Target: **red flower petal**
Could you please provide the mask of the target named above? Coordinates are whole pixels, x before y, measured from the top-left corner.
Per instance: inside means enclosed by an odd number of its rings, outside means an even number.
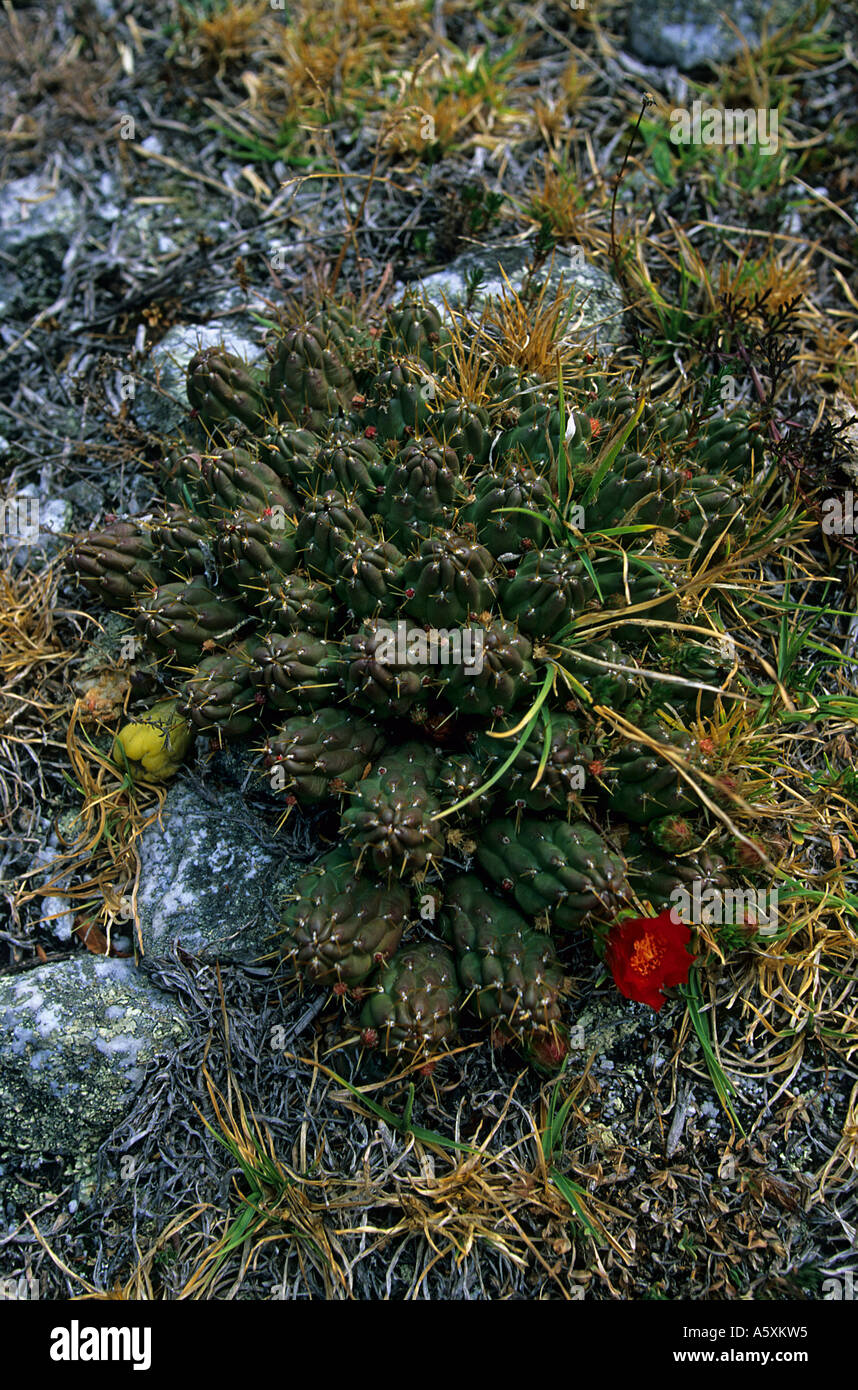
[[[615,924],[609,934],[605,958],[618,989],[627,998],[644,1003],[658,1012],[665,1002],[664,989],[686,983],[695,957],[688,952],[692,932],[685,923],[673,921],[672,911],[668,909],[655,918],[630,919]]]

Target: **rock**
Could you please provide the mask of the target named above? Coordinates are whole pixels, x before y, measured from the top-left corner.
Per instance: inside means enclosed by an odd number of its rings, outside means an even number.
[[[130,961],[79,954],[60,962],[0,978],[0,1148],[8,1152],[76,1155],[83,1150],[93,1151],[124,1115],[143,1082],[147,1065],[160,1053],[174,1047],[186,1030],[172,998],[154,987]]]
[[[796,15],[793,0],[726,0],[714,6],[707,0],[633,0],[628,20],[628,43],[634,54],[644,62],[687,70],[728,61],[742,50],[741,40],[720,16],[722,11],[732,20],[753,51],[760,47],[764,19],[768,15],[768,29],[770,33],[792,21]]]
[[[8,182],[0,193],[0,319],[8,317],[26,318],[50,305],[59,293],[63,271],[63,261],[72,238],[80,223],[81,213],[70,190],[54,187],[36,174]]]
[[[252,366],[264,357],[264,349],[260,343],[239,333],[215,326],[189,325],[172,328],[152,351],[143,373],[147,380],[137,393],[134,405],[134,414],[138,425],[166,437],[188,421],[189,411],[185,387],[185,372],[190,359],[200,350],[220,345]]]
[[[53,894],[43,897],[41,901],[42,911],[40,922],[54,934],[60,942],[70,942],[73,933],[75,919],[70,900],[66,897],[59,895]]]
[[[614,345],[621,337],[623,301],[620,291],[608,274],[587,261],[579,247],[569,251],[556,251],[532,277],[530,283],[533,294],[538,295],[543,284],[548,281],[546,296],[549,300],[562,279],[564,288],[570,287],[570,320],[564,336],[587,335],[598,325],[597,340],[601,345]],[[420,289],[439,311],[444,312],[444,298],[454,308],[462,304],[467,297],[469,280],[480,275],[478,288],[470,300],[472,311],[477,313],[490,298],[498,298],[511,289],[521,293],[533,261],[533,248],[528,246],[482,248],[463,253],[445,269],[423,277],[419,282]]]
[[[283,900],[305,865],[289,863],[288,851],[271,840],[271,827],[262,820],[234,787],[220,786],[210,802],[191,783],[181,782],[169,789],[160,822],[145,832],[140,843],[141,874],[137,897],[143,947],[146,956],[169,955],[175,941],[188,952],[227,961],[256,961],[270,952]]]
[[[621,1053],[624,1046],[640,1028],[650,1031],[657,1016],[654,1012],[643,1005],[629,1007],[628,1001],[613,996],[601,997],[586,1006],[574,1018],[572,1029],[572,1047],[585,1055],[595,1053],[600,1059],[617,1050]]]
[[[75,509],[87,519],[87,525],[91,518],[99,515],[105,508],[104,490],[90,480],[86,479],[74,483],[64,489],[63,494],[64,498],[73,504]]]

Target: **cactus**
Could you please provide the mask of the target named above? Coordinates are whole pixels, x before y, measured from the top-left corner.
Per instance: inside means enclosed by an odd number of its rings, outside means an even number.
[[[417,533],[425,535],[432,528],[444,528],[454,520],[453,502],[457,495],[459,460],[452,448],[436,445],[431,439],[406,445],[395,458],[383,495],[378,502],[378,509],[385,522],[386,533],[399,543],[407,545],[411,536]]]
[[[692,812],[698,804],[689,785],[674,763],[643,742],[629,741],[616,748],[609,758],[604,776],[610,792],[610,805],[614,814],[642,824],[666,816]],[[642,729],[655,742],[674,752],[682,762],[705,767],[706,759],[700,755],[693,739],[681,730],[670,729],[654,721]]]
[[[295,571],[287,574],[264,575],[256,583],[247,582],[245,590],[255,607],[261,621],[269,623],[274,631],[284,634],[300,630],[324,636],[335,621],[335,606],[328,586],[314,582],[305,574]]]
[[[212,516],[219,517],[241,510],[280,516],[291,515],[299,505],[298,495],[275,472],[244,448],[236,447],[201,460],[199,490]]]
[[[638,454],[620,453],[612,470],[605,477],[592,502],[588,503],[585,510],[587,532],[591,533],[617,527],[647,525],[669,528],[675,524],[677,513],[677,500],[683,485],[683,474],[663,463],[654,463]],[[639,542],[639,534],[630,531],[617,537],[621,545],[631,546]],[[584,487],[588,479],[586,473],[578,472],[579,486]]]
[[[259,442],[259,460],[275,473],[297,498],[312,488],[318,474],[317,457],[321,442],[319,436],[308,430],[296,428],[282,428],[267,432]]]
[[[450,809],[465,799],[469,799],[467,808],[463,808],[462,815],[466,822],[485,818],[490,812],[495,799],[491,790],[483,790],[486,779],[484,767],[474,758],[467,754],[446,756],[442,761],[435,778],[434,789],[444,809]]]
[[[70,559],[70,567],[84,587],[110,607],[127,607],[144,593],[166,582],[168,575],[161,563],[153,533],[140,523],[125,521],[114,521],[100,531],[84,533],[76,538]]]
[[[671,815],[649,822],[646,828],[648,836],[657,848],[674,854],[686,852],[698,843],[699,835],[691,821],[680,815]]]
[[[194,512],[181,508],[174,508],[165,519],[153,525],[151,534],[158,553],[158,558],[164,569],[172,575],[189,579],[195,575],[203,579],[214,574],[216,567],[215,543],[216,531],[208,520]]]
[[[382,444],[392,440],[399,441],[427,428],[431,415],[431,403],[434,391],[426,377],[425,369],[417,370],[400,361],[391,361],[374,377],[369,398],[358,396],[352,402],[356,415],[356,425],[369,437]]]
[[[183,739],[254,739],[273,789],[310,810],[322,836],[339,834],[342,847],[305,875],[284,915],[284,953],[303,980],[343,992],[368,989],[363,1032],[391,1050],[417,1051],[454,1038],[460,1005],[521,1046],[537,1067],[555,1068],[566,1053],[562,978],[549,933],[584,927],[594,933],[636,893],[660,905],[676,884],[724,882],[720,832],[687,779],[649,743],[663,744],[690,774],[719,771],[713,745],[682,727],[715,707],[715,691],[698,699],[695,684],[722,685],[731,664],[719,643],[718,586],[681,587],[738,544],[749,522],[752,464],[761,455],[761,431],[744,413],[705,422],[671,402],[641,401],[638,388],[593,368],[565,371],[562,409],[556,382],[491,362],[488,336],[476,336],[472,358],[464,319],[452,338],[436,311],[411,300],[368,325],[353,306],[326,303],[273,335],[264,369],[251,369],[219,348],[196,354],[188,373],[193,438],[165,447],[162,480],[169,502],[150,519],[111,521],[74,541],[70,568],[94,597],[133,616],[173,703],[169,721]],[[116,751],[142,749],[151,773],[171,774],[178,749],[143,718],[144,732],[120,736]],[[449,952],[414,922],[415,940],[400,946],[413,890],[439,905]],[[698,635],[692,642],[670,625],[688,615]]]
[[[644,844],[639,835],[631,835],[625,844],[624,851],[628,864],[629,884],[641,899],[650,901],[657,911],[671,905],[673,890],[682,889],[692,895],[695,883],[701,898],[709,889],[724,889],[731,886],[724,857],[704,849],[694,853],[683,853],[680,857],[673,854],[665,854]]]
[[[419,621],[447,628],[465,623],[471,614],[478,614],[490,608],[494,597],[493,558],[484,547],[467,541],[451,531],[440,531],[422,542],[417,556],[407,561],[401,569],[401,585],[405,600],[403,607],[405,613]]]
[[[194,675],[185,683],[184,694],[178,705],[179,712],[199,731],[217,730],[219,734],[231,739],[250,733],[257,723],[259,708],[252,679],[252,660],[246,644],[239,643],[220,654],[201,659]]]
[[[550,515],[552,503],[550,486],[530,468],[520,467],[503,474],[487,472],[476,478],[474,484],[474,500],[462,510],[462,521],[474,524],[479,541],[497,558],[515,555],[544,547],[548,538],[548,528],[543,516]]]
[[[744,499],[742,490],[732,479],[704,474],[692,478],[680,501],[681,505],[677,519],[681,526],[672,543],[675,553],[684,555],[696,548],[703,550],[720,549],[730,541],[734,542],[745,534],[746,527],[743,511]]]
[[[697,452],[699,459],[707,473],[721,477],[738,478],[746,477],[750,471],[755,457],[762,457],[764,436],[758,428],[750,422],[745,412],[736,411],[731,416],[713,420],[702,433]]]
[[[324,801],[353,787],[368,771],[372,758],[380,751],[384,740],[380,730],[367,722],[332,709],[322,709],[311,718],[296,716],[286,721],[268,741],[266,747],[268,765],[282,772],[282,786],[295,794],[301,803],[309,805]]]
[[[327,640],[309,632],[297,631],[289,634],[269,633],[259,643],[251,645],[252,669],[251,676],[255,689],[276,709],[294,714],[304,707],[322,706],[329,703],[341,674],[341,660],[337,648]]]
[[[595,758],[595,752],[579,722],[569,715],[555,714],[546,729],[539,723],[520,749],[511,765],[502,773],[497,784],[508,806],[517,810],[546,811],[563,814],[579,801],[584,782],[585,770]],[[478,735],[474,750],[482,761],[487,774],[493,774],[507,760],[508,752],[503,743]]]
[[[468,649],[464,646],[466,634],[460,636],[463,656],[470,654],[470,661],[462,659],[451,665],[441,691],[442,698],[462,714],[497,717],[527,699],[532,690],[535,676],[532,643],[510,623],[496,620],[469,622]]]
[[[489,414],[485,409],[462,400],[454,402],[439,410],[434,411],[428,416],[427,426],[428,432],[441,443],[453,450],[461,461],[462,470],[482,467],[488,459],[491,443]]]
[[[241,359],[216,346],[197,353],[189,362],[187,378],[187,394],[191,407],[209,429],[215,429],[231,421],[238,421],[256,434],[266,429],[267,404],[265,394],[256,376]]]
[[[426,666],[408,659],[410,645],[418,656],[423,647],[414,640],[423,638],[423,631],[401,619],[394,627],[385,619],[366,620],[357,631],[343,638],[342,657],[344,665],[343,688],[361,709],[377,714],[386,713],[403,716],[424,694],[424,682],[429,679]]]
[[[296,900],[283,912],[281,953],[301,978],[315,984],[349,988],[357,986],[394,955],[401,939],[410,906],[408,890],[396,884],[382,887],[358,875],[352,860],[336,851],[320,859],[294,886]]]
[[[326,428],[330,420],[347,411],[357,390],[355,379],[323,326],[318,323],[309,323],[289,330],[272,350],[268,382],[269,395],[276,413],[282,421],[293,421],[300,426],[313,430]]]
[[[541,1031],[550,1033],[561,1024],[561,997],[566,983],[550,937],[534,930],[515,910],[489,893],[476,879],[458,875],[445,887],[444,907],[439,926],[454,948],[458,978],[464,994],[463,1004],[472,1008],[480,1018],[498,1023],[504,1035],[521,1040]]]
[[[618,644],[610,639],[603,638],[597,641],[576,645],[565,661],[566,668],[583,686],[595,704],[607,705],[620,710],[635,696],[634,676],[635,658],[622,650]],[[623,667],[625,670],[615,670],[611,667]]]
[[[231,636],[246,623],[246,612],[240,604],[220,596],[196,579],[188,583],[178,582],[159,586],[152,594],[141,599],[135,611],[138,628],[159,654],[179,662],[196,663],[211,649]]]
[[[439,313],[434,307],[414,301],[405,304],[391,314],[381,341],[382,348],[393,353],[406,353],[412,357],[416,356],[428,367],[434,371],[441,369],[446,361],[451,340],[449,331],[442,323]]]
[[[383,971],[374,990],[364,1004],[361,1016],[362,1039],[367,1046],[380,1046],[387,1052],[403,1052],[421,1054],[451,1041],[456,1034],[461,993],[452,956],[439,944],[428,942],[399,951]]]
[[[296,527],[290,519],[283,517],[273,524],[272,519],[263,515],[258,521],[252,515],[218,522],[216,548],[220,570],[224,580],[232,589],[254,591],[263,577],[269,579],[285,576],[295,568],[298,554],[295,539]]]
[[[441,808],[432,788],[438,759],[421,744],[410,743],[401,746],[395,755],[377,764],[367,778],[356,787],[353,799],[343,814],[341,827],[360,859],[367,854],[377,872],[421,871],[442,857],[444,846],[443,834],[432,818]]]
[[[387,471],[377,447],[366,437],[337,432],[318,450],[316,458],[316,475],[314,479],[314,490],[322,489],[338,491],[365,506],[383,491]]]
[[[375,537],[357,534],[350,540],[345,542],[337,556],[334,567],[334,589],[351,617],[358,619],[394,612],[396,607],[395,590],[399,588],[404,559],[393,543]]]
[[[561,548],[549,548],[528,554],[509,579],[502,583],[499,602],[505,617],[516,622],[521,631],[532,637],[545,637],[556,635],[570,624],[577,614],[583,611],[594,590],[587,570],[575,551]]]
[[[570,823],[546,819],[524,819],[518,825],[511,819],[492,820],[483,830],[477,849],[477,863],[491,882],[506,894],[512,894],[524,913],[537,916],[547,912],[558,929],[574,929],[592,913],[606,915],[617,910],[628,885],[623,862],[591,827],[581,822]]]
[[[354,499],[345,497],[339,490],[331,489],[307,499],[296,532],[296,544],[303,553],[304,563],[312,575],[330,580],[334,580],[338,559],[348,543],[358,536],[372,536],[372,527],[362,508]]]

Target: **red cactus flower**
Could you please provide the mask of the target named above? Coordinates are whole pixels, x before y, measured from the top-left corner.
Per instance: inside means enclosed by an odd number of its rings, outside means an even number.
[[[605,958],[618,989],[624,997],[647,1004],[658,1012],[665,1002],[664,989],[687,982],[690,969],[695,957],[687,951],[692,932],[687,925],[673,920],[672,913],[669,908],[656,917],[624,920],[615,924],[609,934]]]

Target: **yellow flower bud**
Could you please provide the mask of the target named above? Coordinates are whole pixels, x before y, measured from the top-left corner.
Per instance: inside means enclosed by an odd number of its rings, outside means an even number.
[[[168,700],[156,704],[146,714],[124,726],[116,736],[112,756],[120,767],[128,769],[135,777],[139,776],[154,781],[166,781],[175,774],[193,740],[194,733],[190,724],[176,713],[176,700]]]

